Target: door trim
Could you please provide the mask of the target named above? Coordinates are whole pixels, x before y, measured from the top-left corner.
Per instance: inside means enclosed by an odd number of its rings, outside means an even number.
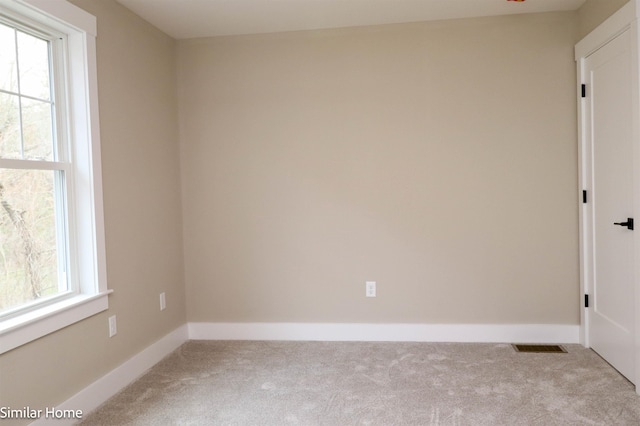
[[[591,160],[588,151],[583,148],[586,143],[586,103],[582,96],[581,84],[586,84],[588,79],[585,70],[585,59],[591,54],[625,31],[630,31],[632,59],[632,84],[634,96],[632,96],[633,136],[633,184],[635,189],[633,204],[634,217],[640,218],[640,138],[640,67],[638,50],[640,45],[638,23],[640,8],[640,0],[630,0],[628,3],[575,45],[575,58],[577,66],[578,131],[579,187],[578,193],[580,206],[579,213],[580,261],[580,343],[586,347],[590,347],[588,328],[589,324],[588,311],[582,304],[585,294],[589,294],[592,280],[593,263],[589,249],[592,239],[587,225],[591,220],[591,211],[590,204],[583,204],[582,190],[590,192],[589,175]],[[640,395],[640,232],[634,232],[634,259],[635,341],[634,345],[635,373],[636,392]]]

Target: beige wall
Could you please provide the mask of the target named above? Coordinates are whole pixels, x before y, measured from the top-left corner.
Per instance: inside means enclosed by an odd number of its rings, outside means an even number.
[[[108,278],[109,288],[114,290],[108,311],[0,356],[0,404],[20,408],[26,405],[40,408],[60,403],[182,324],[186,321],[181,237],[180,184],[178,156],[178,135],[174,41],[111,0],[73,0],[76,4],[97,16],[99,33],[97,43]],[[108,339],[107,316],[118,315],[118,335]],[[159,311],[159,293],[165,291],[167,296],[167,310]]]
[[[178,43],[179,89],[188,321],[291,322],[549,323],[578,324],[578,210],[574,43],[576,35],[576,13],[553,13],[364,28],[189,40]],[[378,281],[378,298],[364,298],[364,281]]]
[[[630,0],[586,0],[585,4],[578,10],[578,16],[579,22],[578,26],[579,34],[579,39],[581,39],[603,22],[610,16],[626,4]]]

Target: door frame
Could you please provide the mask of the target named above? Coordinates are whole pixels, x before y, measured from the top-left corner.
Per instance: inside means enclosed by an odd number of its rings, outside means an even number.
[[[593,260],[591,254],[592,236],[588,225],[592,222],[590,200],[583,204],[583,190],[587,190],[587,199],[592,192],[590,181],[591,165],[590,150],[585,149],[586,139],[586,102],[582,97],[582,84],[588,83],[585,68],[585,61],[588,56],[625,31],[630,31],[632,62],[632,95],[633,175],[634,194],[633,207],[634,218],[640,219],[640,73],[639,36],[638,21],[640,10],[640,0],[630,0],[629,2],[575,45],[575,58],[577,66],[578,132],[579,187],[580,287],[580,344],[590,348],[588,308],[584,307],[585,295],[591,293],[593,274]],[[635,375],[632,379],[636,384],[636,393],[640,394],[640,228],[634,234],[634,260],[635,340],[634,345]]]

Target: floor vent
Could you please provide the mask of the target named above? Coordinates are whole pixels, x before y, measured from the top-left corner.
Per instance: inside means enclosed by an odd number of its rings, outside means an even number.
[[[527,344],[512,344],[513,348],[518,352],[535,353],[568,353],[562,346],[556,345],[549,345]]]

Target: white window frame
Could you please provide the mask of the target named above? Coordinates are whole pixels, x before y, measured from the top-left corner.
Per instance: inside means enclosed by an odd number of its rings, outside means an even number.
[[[65,65],[66,105],[71,164],[71,172],[68,177],[73,179],[73,196],[68,199],[70,248],[69,254],[76,287],[73,295],[0,321],[0,354],[20,346],[108,309],[108,295],[112,292],[107,287],[101,164],[96,59],[96,41],[97,29],[95,17],[65,0],[0,0],[0,7],[25,19],[42,24],[66,36],[67,61]]]

